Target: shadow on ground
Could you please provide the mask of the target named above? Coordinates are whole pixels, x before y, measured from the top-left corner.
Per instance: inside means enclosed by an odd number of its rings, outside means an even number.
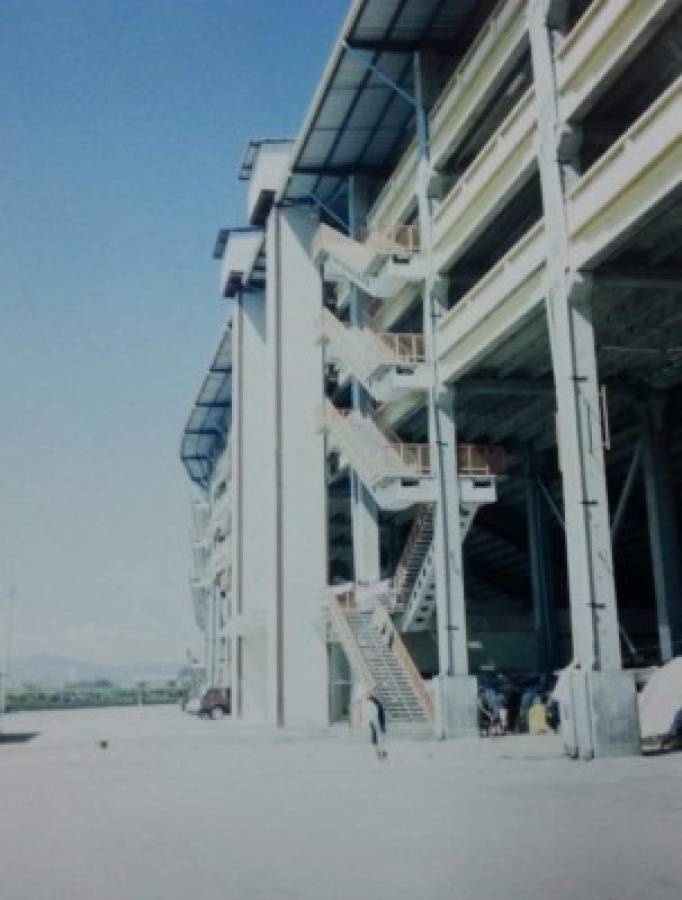
[[[27,742],[38,736],[41,732],[23,732],[21,733],[0,733],[0,744],[14,744]]]

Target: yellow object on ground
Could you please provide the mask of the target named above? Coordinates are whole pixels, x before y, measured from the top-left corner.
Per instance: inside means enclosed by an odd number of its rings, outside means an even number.
[[[535,735],[546,733],[548,729],[546,711],[545,705],[541,703],[534,703],[530,708],[528,714],[528,728],[530,734]]]

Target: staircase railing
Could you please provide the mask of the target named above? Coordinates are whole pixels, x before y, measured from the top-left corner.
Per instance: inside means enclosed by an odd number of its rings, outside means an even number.
[[[392,622],[386,610],[382,607],[376,607],[372,617],[372,623],[386,639],[387,646],[397,658],[427,718],[432,721],[434,717],[434,706],[432,698],[424,683],[420,673],[414,663],[405,645]]]
[[[425,343],[423,334],[381,332],[377,334],[380,339],[390,350],[392,362],[396,365],[413,365],[426,362]]]
[[[321,340],[336,343],[339,354],[360,379],[369,377],[373,371],[382,366],[411,366],[426,362],[424,335],[415,333],[378,332],[367,323],[363,328],[348,327],[328,309],[322,309],[318,327]]]
[[[505,475],[506,470],[506,455],[503,447],[471,444],[458,444],[458,474],[472,477],[497,476]]]
[[[407,443],[403,442],[395,432],[389,429],[385,428],[380,430],[393,451],[398,455],[405,466],[423,475],[429,475],[431,471],[430,444]]]
[[[360,650],[353,632],[346,618],[345,611],[353,608],[352,593],[346,593],[329,597],[328,608],[332,627],[344,649],[352,668],[368,690],[373,690],[377,687],[376,682]]]
[[[319,331],[321,340],[336,345],[338,354],[355,375],[362,380],[369,378],[373,371],[383,365],[391,365],[393,361],[390,346],[378,343],[378,336],[373,333],[363,334],[361,330],[348,327],[343,323],[329,310],[323,308],[319,321]],[[370,339],[375,346],[369,346]]]
[[[344,432],[351,431],[348,440],[353,446],[351,452],[359,455],[362,459],[367,471],[378,474],[379,478],[386,477],[403,478],[418,477],[430,474],[430,449],[428,445],[403,443],[395,434],[387,434],[371,420],[359,417],[353,410],[337,408],[327,399],[323,405],[321,418],[323,427],[333,428],[335,426]],[[377,443],[369,455],[366,449],[361,446],[362,437],[354,438],[351,432],[355,428],[375,429],[376,434],[369,438]]]
[[[398,225],[384,232],[361,229],[356,238],[352,238],[335,228],[321,222],[313,239],[311,250],[314,258],[319,257],[325,250],[325,245],[332,246],[336,243],[340,246],[347,246],[354,244],[357,249],[358,259],[365,259],[370,260],[375,253],[385,256],[395,256],[414,255],[420,252],[421,246],[419,225]]]
[[[401,596],[412,585],[409,585],[409,567],[414,555],[416,545],[423,536],[428,526],[432,528],[433,520],[433,505],[427,504],[419,508],[414,520],[394,574],[394,585],[398,601],[405,599]]]
[[[412,255],[420,252],[421,246],[419,224],[406,225],[399,224],[383,232],[379,232],[366,229],[361,229],[358,235],[361,241],[387,254],[395,255],[404,254]]]

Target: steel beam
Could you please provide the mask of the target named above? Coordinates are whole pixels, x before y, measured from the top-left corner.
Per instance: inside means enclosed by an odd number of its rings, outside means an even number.
[[[526,496],[530,575],[539,669],[547,672],[552,671],[555,657],[555,618],[553,600],[554,595],[549,523],[547,516],[547,506],[542,495],[536,469],[536,460],[532,450],[529,446],[526,450],[525,466]]]
[[[642,457],[648,518],[649,538],[655,590],[660,651],[663,663],[682,651],[682,573],[680,563],[680,539],[667,438],[664,422],[662,405],[654,403],[640,409],[643,432],[643,452]]]
[[[460,393],[499,396],[528,396],[533,397],[540,396],[554,396],[554,384],[552,380],[538,380],[538,381],[508,378],[503,379],[467,377],[457,382],[457,389]]]
[[[544,498],[546,503],[562,530],[565,531],[566,527],[565,520],[549,489],[542,478],[539,476],[535,476],[541,493]]]
[[[601,286],[623,290],[642,290],[662,292],[682,293],[682,270],[677,269],[659,270],[646,269],[635,267],[621,267],[603,266],[594,273],[596,286]]]
[[[638,441],[636,445],[629,465],[628,470],[611,524],[611,540],[614,547],[621,527],[623,518],[635,484],[640,465],[642,454],[642,442]]]

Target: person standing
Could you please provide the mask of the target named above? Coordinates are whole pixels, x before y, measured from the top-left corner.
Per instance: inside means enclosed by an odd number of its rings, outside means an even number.
[[[363,704],[363,717],[369,729],[371,742],[375,748],[378,760],[383,761],[387,760],[386,740],[386,718],[384,706],[376,691],[371,690],[365,696]]]

